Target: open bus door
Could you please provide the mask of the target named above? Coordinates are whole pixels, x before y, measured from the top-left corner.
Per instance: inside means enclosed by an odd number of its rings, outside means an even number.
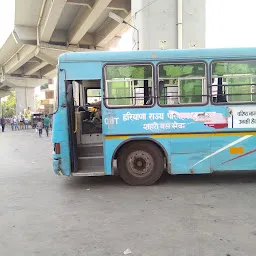
[[[67,81],[66,84],[66,89],[67,109],[68,119],[69,135],[69,139],[71,159],[71,164],[72,172],[76,172],[78,169],[78,164],[77,147],[76,128],[75,111],[74,100],[73,89],[73,85],[71,81]]]

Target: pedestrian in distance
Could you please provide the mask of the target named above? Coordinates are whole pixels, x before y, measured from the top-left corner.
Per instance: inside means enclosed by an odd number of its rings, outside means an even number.
[[[50,123],[50,119],[47,114],[46,116],[45,114],[44,123],[44,129],[45,127],[47,138],[49,135],[49,129]]]
[[[23,131],[24,127],[24,120],[25,120],[23,115],[21,115],[19,125],[20,125],[20,129],[22,129]]]
[[[14,117],[11,117],[10,123],[12,131],[14,130]]]
[[[6,121],[4,117],[3,116],[0,120],[0,123],[2,128],[2,132],[6,131],[5,130]]]
[[[25,117],[24,120],[24,125],[25,129],[29,129],[28,128],[29,121],[27,117]]]
[[[36,127],[38,131],[39,135],[39,137],[42,137],[43,123],[41,119],[39,119],[39,120]]]
[[[18,120],[16,116],[14,116],[13,119],[13,126],[15,130],[19,130],[18,121]]]

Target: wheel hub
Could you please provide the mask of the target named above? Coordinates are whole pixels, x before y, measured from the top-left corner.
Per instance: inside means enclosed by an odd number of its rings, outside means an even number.
[[[135,151],[130,154],[127,159],[128,170],[135,176],[139,176],[140,177],[148,175],[153,169],[153,161],[154,163],[152,156],[146,152],[141,150],[137,150],[139,151]]]

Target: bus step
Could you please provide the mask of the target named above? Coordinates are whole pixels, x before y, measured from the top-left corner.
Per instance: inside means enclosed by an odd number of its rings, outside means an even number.
[[[105,172],[100,170],[93,170],[89,171],[85,170],[80,170],[80,171],[72,173],[72,176],[77,176],[84,177],[82,176],[86,177],[87,175],[87,177],[100,176],[105,176]]]
[[[104,169],[104,156],[85,156],[81,157],[78,157],[78,170],[92,170],[96,169],[99,170]]]
[[[78,147],[78,156],[81,157],[85,157],[89,156],[87,157],[94,156],[103,156],[103,144],[91,144],[89,145],[85,145]]]

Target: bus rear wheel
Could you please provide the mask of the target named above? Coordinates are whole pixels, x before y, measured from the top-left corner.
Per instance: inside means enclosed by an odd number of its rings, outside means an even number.
[[[150,142],[134,142],[124,146],[120,151],[118,155],[117,161],[118,167],[118,171],[122,179],[127,183],[131,185],[151,185],[155,183],[161,176],[164,170],[164,159],[163,155],[161,151],[157,146]]]

